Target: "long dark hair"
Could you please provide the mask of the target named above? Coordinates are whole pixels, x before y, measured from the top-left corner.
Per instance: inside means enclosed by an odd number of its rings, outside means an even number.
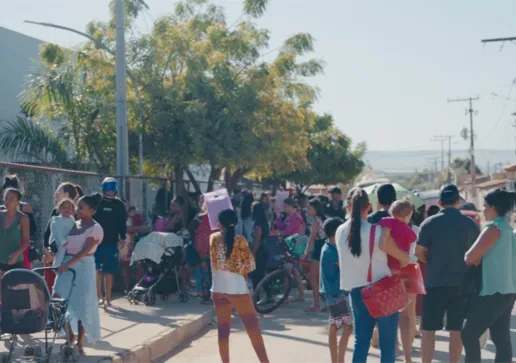
[[[252,214],[252,218],[256,225],[262,226],[264,225],[268,225],[268,221],[266,212],[263,203],[258,202],[254,202],[256,203],[253,203]]]
[[[316,210],[316,217],[319,217],[321,220],[321,222],[324,222],[326,218],[325,214],[325,210],[323,205],[321,201],[317,198],[316,198],[309,201],[308,205]]]
[[[484,198],[486,202],[489,206],[494,207],[497,213],[500,217],[504,217],[511,211],[515,208],[516,204],[516,193],[508,191],[505,189],[494,189],[487,193]]]
[[[249,193],[244,194],[241,204],[241,217],[242,219],[246,219],[251,218],[252,212],[252,206],[254,201],[254,197],[252,193],[248,192]]]
[[[77,186],[70,182],[64,182],[60,184],[57,189],[61,189],[63,193],[66,193],[70,199],[74,200],[78,197]],[[83,191],[82,189],[81,187],[81,191]]]
[[[238,224],[238,219],[237,215],[235,211],[230,209],[222,211],[219,215],[219,222],[223,229],[224,242],[226,246],[226,257],[229,258],[233,250],[235,235],[235,229],[237,222]]]
[[[351,200],[351,212],[350,229],[348,237],[348,244],[350,249],[353,256],[358,257],[360,256],[362,251],[361,246],[361,215],[362,211],[368,207],[369,203],[369,199],[367,193],[362,189],[358,189],[353,192]]]

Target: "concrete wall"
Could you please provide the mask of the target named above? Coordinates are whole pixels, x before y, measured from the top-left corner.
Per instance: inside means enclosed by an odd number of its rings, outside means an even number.
[[[39,47],[44,42],[4,28],[0,27],[0,65],[0,123],[6,120],[13,120],[16,116],[20,115],[20,102],[18,98],[19,94],[24,88],[26,78],[34,64],[33,60],[37,60],[39,55]],[[0,160],[7,161],[16,161],[14,160],[9,160],[0,152]]]
[[[0,48],[2,51],[0,54],[0,77],[1,81],[0,92],[0,120],[11,119],[20,114],[20,104],[18,96],[23,89],[26,80],[26,76],[30,71],[34,60],[38,59],[40,45],[44,42],[4,28],[0,26]]]

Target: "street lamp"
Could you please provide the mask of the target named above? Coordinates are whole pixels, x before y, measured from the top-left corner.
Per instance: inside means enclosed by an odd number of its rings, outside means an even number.
[[[117,106],[116,111],[117,129],[117,152],[116,171],[117,175],[125,178],[129,175],[128,162],[128,136],[127,123],[126,92],[125,73],[131,79],[139,105],[139,113],[140,125],[138,155],[139,165],[139,176],[143,176],[143,130],[144,126],[143,113],[143,103],[138,88],[136,79],[130,70],[126,68],[125,55],[125,49],[124,18],[125,9],[123,5],[123,0],[117,0],[116,23],[116,36],[117,46],[116,53],[99,40],[81,31],[68,27],[50,23],[29,21],[25,21],[26,23],[55,28],[75,33],[84,37],[95,43],[97,46],[116,58],[116,76]],[[119,44],[124,44],[120,48]],[[119,25],[120,20],[122,25]]]

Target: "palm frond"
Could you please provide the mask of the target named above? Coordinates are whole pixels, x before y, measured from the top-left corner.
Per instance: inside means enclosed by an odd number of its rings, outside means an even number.
[[[70,161],[63,144],[56,136],[31,120],[26,118],[19,117],[13,121],[3,121],[0,130],[0,151],[6,155],[15,159],[21,156],[33,158],[43,163],[63,166],[69,163]]]

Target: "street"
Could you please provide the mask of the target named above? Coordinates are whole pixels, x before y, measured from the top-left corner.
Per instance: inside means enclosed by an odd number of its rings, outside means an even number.
[[[327,344],[327,324],[328,318],[326,313],[314,314],[308,314],[303,311],[309,303],[285,305],[273,313],[262,318],[261,325],[270,362],[313,363],[330,362],[329,350]],[[205,334],[173,353],[168,358],[158,361],[162,363],[214,363],[220,361],[217,343],[217,330],[214,323]],[[254,363],[258,362],[246,333],[238,317],[234,316],[232,323],[232,331],[230,337],[230,347],[231,361],[238,363]],[[448,334],[440,331],[437,336],[435,358],[435,362],[447,362]],[[488,361],[494,360],[494,347],[490,341],[482,354],[482,358]],[[414,346],[414,362],[421,362],[420,339],[416,339]],[[379,362],[379,350],[371,348],[369,362]],[[346,355],[346,361],[351,361],[352,356],[353,336],[350,341]],[[513,339],[513,347],[516,342],[516,330],[513,323],[512,335]],[[398,355],[398,360],[403,361],[402,355]]]

